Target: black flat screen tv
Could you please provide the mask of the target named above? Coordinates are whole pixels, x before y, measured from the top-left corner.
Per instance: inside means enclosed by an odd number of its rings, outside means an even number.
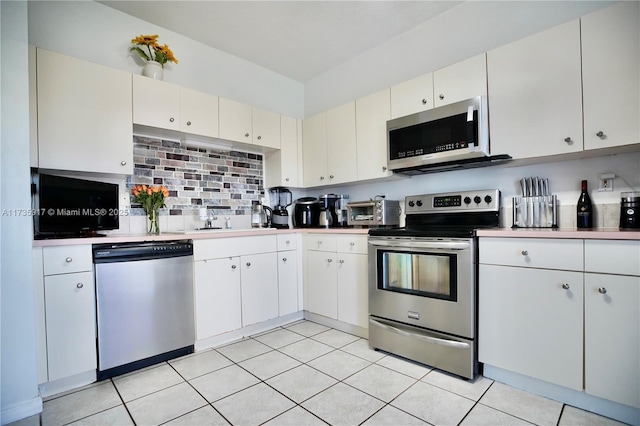
[[[96,231],[118,229],[119,223],[118,184],[92,181],[44,174],[40,174],[38,192],[38,215],[36,215],[35,229],[37,238],[54,238],[103,236]]]

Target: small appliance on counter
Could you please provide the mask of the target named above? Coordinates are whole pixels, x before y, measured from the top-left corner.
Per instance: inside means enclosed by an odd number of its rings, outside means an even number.
[[[265,228],[269,226],[272,209],[269,207],[265,206],[259,201],[252,201],[251,226],[253,228]],[[269,212],[269,214],[266,213]]]
[[[513,224],[512,228],[558,228],[557,213],[557,196],[550,193],[549,178],[529,177],[520,179],[522,196],[513,197],[512,201],[513,213]]]
[[[350,199],[348,195],[340,194],[324,194],[319,197],[320,201],[320,205],[319,226],[327,228],[330,227],[340,227],[347,226],[346,213],[346,200]]]
[[[619,224],[620,229],[636,229],[640,228],[640,192],[621,192],[620,226]]]
[[[311,228],[319,226],[320,204],[317,198],[313,197],[302,197],[295,201],[293,215],[293,226],[296,228]]]
[[[271,213],[271,227],[279,229],[289,229],[289,215],[287,209],[292,203],[292,194],[289,189],[282,187],[274,187],[269,189],[270,199],[273,206]]]
[[[352,226],[373,227],[398,226],[400,222],[400,204],[398,200],[387,200],[381,195],[377,195],[372,200],[352,202],[347,204],[347,225]]]

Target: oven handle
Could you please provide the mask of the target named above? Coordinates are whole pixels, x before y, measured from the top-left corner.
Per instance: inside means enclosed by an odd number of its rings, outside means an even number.
[[[369,244],[376,247],[389,248],[430,249],[460,250],[467,250],[470,248],[470,244],[466,242],[442,242],[444,241],[436,242],[414,241],[409,242],[399,241],[390,241],[387,240],[383,241],[369,241]]]
[[[417,338],[438,345],[450,347],[458,349],[470,349],[470,345],[467,343],[426,336],[418,334],[412,333],[407,332],[370,318],[369,321],[374,323],[379,326],[387,330],[400,335],[407,337]]]

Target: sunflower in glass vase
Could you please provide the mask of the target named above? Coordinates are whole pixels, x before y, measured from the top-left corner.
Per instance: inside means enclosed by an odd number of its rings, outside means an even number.
[[[148,234],[160,234],[159,223],[159,209],[165,206],[165,198],[169,196],[169,192],[165,186],[159,186],[136,185],[132,188],[132,192],[135,202],[141,205],[148,219]]]

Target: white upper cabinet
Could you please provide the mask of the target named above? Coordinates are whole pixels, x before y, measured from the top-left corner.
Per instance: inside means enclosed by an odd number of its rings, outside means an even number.
[[[356,100],[356,123],[357,145],[357,180],[363,180],[390,176],[391,172],[387,168],[387,135],[386,122],[391,119],[390,89],[385,89],[371,95]]]
[[[584,149],[594,149],[640,143],[640,5],[637,1],[621,2],[583,17],[581,21],[582,43],[584,114]]]
[[[580,43],[580,24],[577,19],[490,51],[487,55],[488,73],[488,96],[490,115],[491,145],[493,154],[510,154],[514,159],[554,155],[581,151],[583,147],[582,122],[582,97]]]
[[[280,114],[254,107],[252,108],[252,126],[253,144],[270,148],[281,149],[281,127]]]
[[[176,85],[139,75],[133,75],[133,123],[153,127],[174,130],[180,130],[180,87]]]
[[[253,139],[252,132],[252,106],[220,97],[219,100],[219,135],[221,139],[251,144]]]
[[[180,88],[180,131],[188,133],[216,138],[219,136],[218,121],[218,97],[201,92],[185,88]]]
[[[287,186],[298,187],[302,186],[301,169],[302,171],[302,121],[288,116],[280,115],[281,131],[281,142],[280,149],[270,152],[265,155],[265,187],[270,188],[276,186]]]
[[[478,55],[434,72],[433,79],[434,106],[437,107],[465,100],[470,98],[487,94],[487,86],[486,53]]]
[[[132,89],[131,74],[122,71],[41,49],[37,49],[38,156],[40,168],[50,169],[125,174],[133,174],[132,115]]]
[[[326,183],[333,184],[357,181],[356,133],[355,100],[327,111],[326,122],[327,128],[326,132],[327,136],[327,169],[329,181]]]
[[[428,73],[398,84],[391,87],[391,118],[396,118],[401,117],[429,109],[434,108],[433,95],[433,73]]]
[[[323,112],[314,116],[304,119],[303,124],[303,175],[304,187],[308,187],[324,185],[328,184],[327,173],[327,138],[326,113]]]

